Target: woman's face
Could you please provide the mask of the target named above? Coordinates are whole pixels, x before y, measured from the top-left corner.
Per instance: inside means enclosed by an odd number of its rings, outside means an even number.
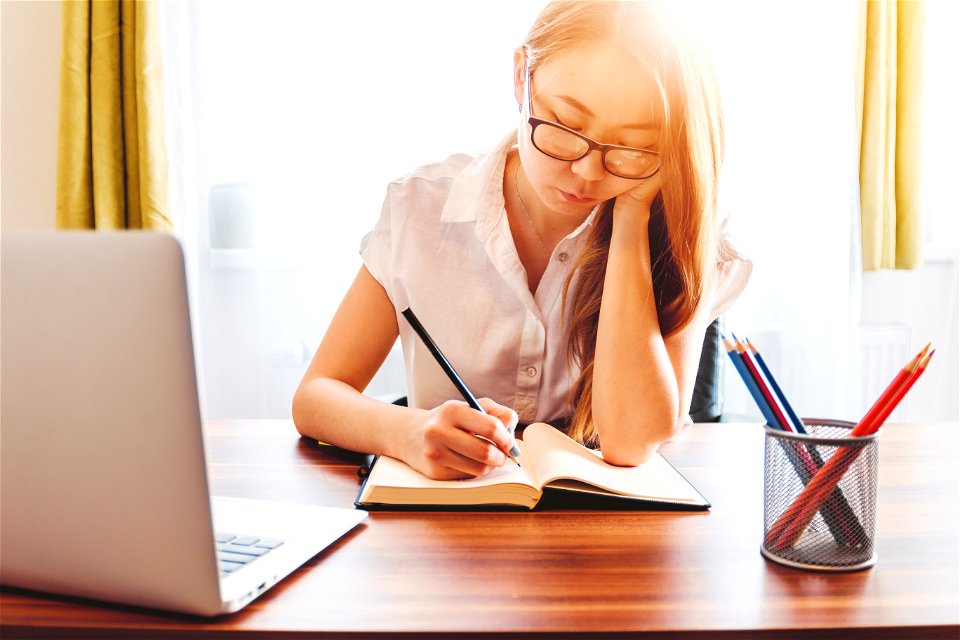
[[[530,76],[531,113],[536,117],[558,123],[600,143],[657,150],[660,115],[658,93],[652,80],[642,66],[616,45],[593,44],[569,53],[563,52],[544,62]],[[526,175],[541,201],[550,209],[559,214],[585,217],[597,204],[637,187],[643,181],[623,178],[609,173],[603,166],[600,152],[595,150],[579,160],[569,161],[557,160],[539,151],[531,142],[526,104],[523,104],[522,120],[518,138],[518,148]],[[520,49],[516,57],[515,80],[518,101],[524,101],[525,57]]]

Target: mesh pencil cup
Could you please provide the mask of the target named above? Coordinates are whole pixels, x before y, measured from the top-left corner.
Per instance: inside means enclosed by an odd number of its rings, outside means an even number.
[[[764,538],[760,551],[767,559],[790,567],[824,571],[849,571],[867,568],[876,564],[875,539],[878,472],[878,433],[862,437],[848,437],[854,423],[825,419],[804,419],[808,434],[798,434],[767,427],[765,441],[764,486]]]

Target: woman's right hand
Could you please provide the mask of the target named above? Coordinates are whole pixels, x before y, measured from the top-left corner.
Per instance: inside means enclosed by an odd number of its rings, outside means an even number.
[[[425,413],[424,417],[410,433],[404,447],[404,458],[407,463],[428,477],[436,479],[458,479],[481,476],[507,463],[514,464],[507,455],[514,442],[513,432],[518,422],[516,411],[483,397],[477,401],[487,413],[478,412],[463,401],[450,400]]]

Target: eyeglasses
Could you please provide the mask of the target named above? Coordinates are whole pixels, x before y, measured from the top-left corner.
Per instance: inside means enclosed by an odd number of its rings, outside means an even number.
[[[558,123],[536,117],[532,113],[532,99],[530,89],[530,68],[526,66],[524,91],[529,124],[531,128],[531,140],[535,148],[546,155],[555,159],[571,162],[581,159],[594,150],[600,150],[603,164],[608,172],[616,176],[629,179],[647,179],[659,172],[661,161],[659,153],[651,150],[603,144],[580,134]]]

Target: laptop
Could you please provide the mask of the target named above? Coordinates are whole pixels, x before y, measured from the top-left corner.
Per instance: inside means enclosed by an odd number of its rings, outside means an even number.
[[[3,232],[0,250],[0,338],[0,435],[0,549],[0,583],[8,586],[150,608],[207,616],[235,612],[355,527],[367,514],[360,510],[210,496],[181,247],[171,235],[142,232],[49,232]]]

